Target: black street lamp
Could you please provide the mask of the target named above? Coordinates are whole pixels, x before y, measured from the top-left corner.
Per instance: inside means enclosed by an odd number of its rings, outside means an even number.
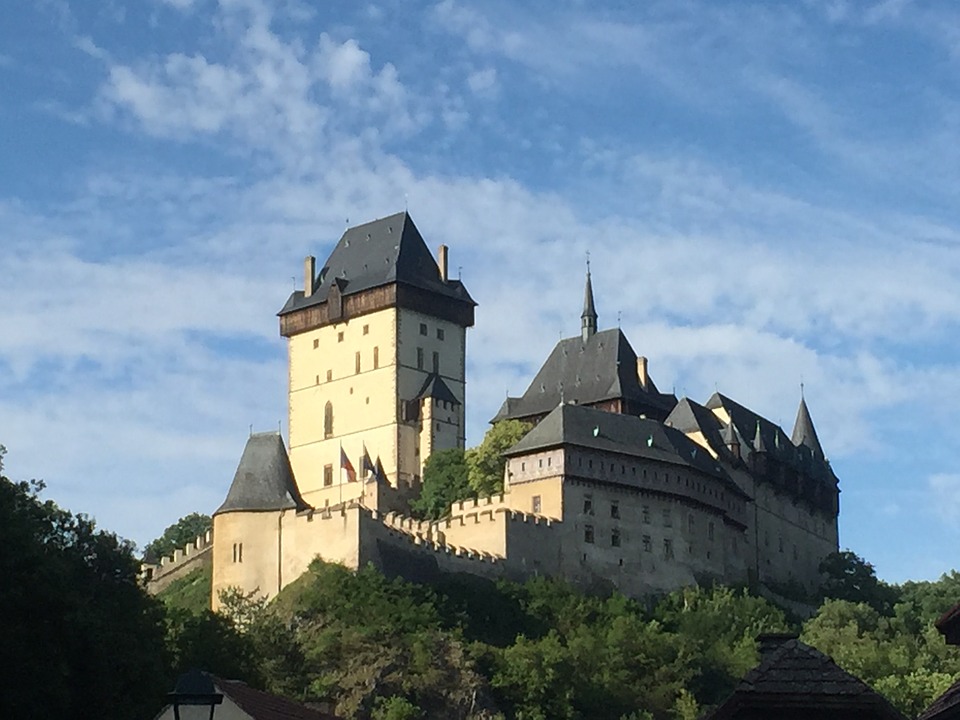
[[[192,669],[178,677],[174,691],[166,696],[173,707],[175,720],[213,720],[216,706],[223,702],[223,693],[218,693],[209,675],[197,669]]]

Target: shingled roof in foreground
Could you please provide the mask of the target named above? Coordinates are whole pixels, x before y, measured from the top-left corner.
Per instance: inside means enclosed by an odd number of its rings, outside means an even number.
[[[760,664],[745,675],[729,698],[712,712],[704,716],[703,720],[741,720],[757,718],[779,718],[786,720],[809,718],[856,720],[907,720],[886,699],[861,680],[840,668],[831,658],[792,636],[760,636],[761,650],[765,644],[774,647],[764,653]]]

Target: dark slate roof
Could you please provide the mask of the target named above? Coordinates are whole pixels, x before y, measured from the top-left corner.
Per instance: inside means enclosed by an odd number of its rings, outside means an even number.
[[[814,458],[820,461],[824,460],[825,456],[821,446],[808,409],[804,398],[801,399],[791,439],[794,445],[799,446],[804,445],[810,449]]]
[[[317,710],[279,696],[253,689],[243,682],[212,677],[216,688],[254,720],[339,720],[338,716]]]
[[[960,715],[960,679],[952,685],[941,695],[925,710],[918,716],[917,720],[956,720]]]
[[[722,455],[726,445],[722,435],[724,431],[723,424],[711,410],[685,397],[680,400],[663,423],[684,433],[701,432],[708,443],[718,454]]]
[[[737,717],[739,712],[750,709],[767,711],[774,718],[778,709],[831,711],[826,717],[843,717],[843,711],[870,710],[869,717],[885,720],[906,720],[884,697],[858,678],[841,669],[832,659],[810,646],[793,637],[764,655],[759,665],[747,673],[726,701],[705,717],[711,720],[723,720]]]
[[[667,412],[676,404],[676,396],[659,393],[652,380],[648,380],[648,390],[641,387],[637,374],[637,355],[621,330],[617,328],[600,331],[589,336],[585,342],[580,335],[560,340],[521,398],[508,398],[493,421],[546,414],[562,402],[573,402],[583,405],[619,398],[640,402]]]
[[[584,304],[581,318],[592,318],[595,325],[597,318],[597,313],[595,307],[591,277],[588,269],[586,279],[584,297]]]
[[[946,611],[939,617],[935,623],[936,628],[944,637],[947,644],[956,645],[960,645],[960,602]]]
[[[332,283],[336,281],[344,296],[393,283],[402,283],[474,305],[476,304],[459,280],[442,281],[437,263],[409,215],[403,212],[347,229],[319,272],[312,295],[306,298],[303,291],[295,291],[280,311],[281,315],[325,302]]]
[[[430,373],[416,397],[418,399],[430,397],[436,400],[444,401],[459,406],[461,402],[449,387],[437,373]]]
[[[783,463],[814,476],[827,479],[836,485],[837,479],[821,451],[820,457],[815,457],[811,448],[806,445],[796,446],[779,426],[720,393],[714,393],[705,405],[708,409],[723,408],[727,411],[741,438],[751,438],[752,449],[757,452],[765,452]]]
[[[562,445],[571,445],[648,459],[688,467],[723,480],[734,493],[746,497],[720,465],[709,453],[682,432],[654,420],[623,414],[613,413],[573,404],[565,404],[557,407],[504,454],[508,456],[515,456]]]
[[[274,432],[252,434],[249,438],[226,498],[215,514],[233,511],[263,511],[295,508],[301,510],[309,507],[302,498],[294,480],[288,456],[282,437]]]

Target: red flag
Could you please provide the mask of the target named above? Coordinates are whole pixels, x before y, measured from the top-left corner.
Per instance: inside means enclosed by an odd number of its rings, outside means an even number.
[[[342,447],[340,448],[341,460],[341,470],[346,470],[348,482],[356,482],[356,472],[353,466]]]

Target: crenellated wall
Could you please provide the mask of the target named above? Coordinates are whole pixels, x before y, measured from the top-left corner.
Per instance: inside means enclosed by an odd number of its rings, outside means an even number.
[[[177,579],[183,577],[198,568],[209,566],[212,561],[213,531],[209,530],[181,548],[176,549],[171,555],[161,558],[158,563],[142,563],[141,568],[141,578],[149,592],[153,594],[159,593]]]

